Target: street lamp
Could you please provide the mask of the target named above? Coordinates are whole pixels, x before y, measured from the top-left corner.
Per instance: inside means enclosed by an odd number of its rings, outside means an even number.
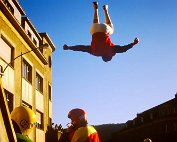
[[[5,68],[4,68],[0,74],[2,77],[4,74],[4,73],[8,66],[18,58],[21,57],[26,54],[32,51],[39,49],[48,48],[49,44],[48,46],[48,43],[46,43],[38,47],[26,52],[21,54],[14,58],[11,62],[7,64]]]

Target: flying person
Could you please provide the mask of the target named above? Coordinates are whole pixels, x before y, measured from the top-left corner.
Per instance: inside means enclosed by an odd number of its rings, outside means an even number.
[[[93,22],[93,23],[90,30],[92,37],[91,45],[81,45],[69,46],[65,44],[63,47],[64,50],[69,50],[86,52],[91,54],[95,56],[102,57],[103,61],[107,62],[111,60],[114,55],[115,57],[116,53],[121,53],[125,52],[130,49],[139,42],[139,38],[135,38],[133,42],[127,45],[122,46],[118,45],[115,45],[115,44],[111,42],[110,35],[113,34],[114,30],[114,29],[113,25],[109,16],[108,9],[108,5],[104,5],[103,7],[105,18],[105,23],[101,23],[99,22],[98,9],[98,2],[93,2],[94,13]]]

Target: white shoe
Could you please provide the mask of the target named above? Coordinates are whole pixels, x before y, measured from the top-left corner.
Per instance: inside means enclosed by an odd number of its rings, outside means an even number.
[[[108,10],[108,5],[103,5],[103,10]]]

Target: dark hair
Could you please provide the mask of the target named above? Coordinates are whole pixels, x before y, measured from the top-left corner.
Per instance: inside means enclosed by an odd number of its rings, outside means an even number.
[[[21,134],[22,133],[17,123],[13,120],[12,119],[13,128],[14,126],[15,133],[20,133]]]
[[[113,58],[110,56],[102,56],[103,61],[107,62],[111,60]]]

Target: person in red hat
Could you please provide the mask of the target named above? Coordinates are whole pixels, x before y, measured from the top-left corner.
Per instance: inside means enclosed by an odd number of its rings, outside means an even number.
[[[77,109],[72,109],[68,114],[68,118],[71,119],[71,126],[69,126],[65,133],[67,133],[67,137],[70,142],[100,142],[98,134],[96,130],[93,126],[88,125],[87,118],[85,111],[83,109],[75,108]]]
[[[65,44],[63,47],[64,50],[69,50],[86,52],[91,54],[95,56],[99,56],[102,57],[103,61],[107,62],[111,60],[114,55],[115,57],[116,53],[121,53],[125,52],[130,49],[139,42],[139,38],[135,38],[133,42],[129,44],[124,46],[116,45],[113,43],[112,42],[110,38],[110,35],[113,34],[114,28],[108,13],[108,5],[104,5],[103,7],[105,18],[105,23],[101,23],[99,22],[98,9],[98,2],[93,2],[94,14],[93,23],[90,30],[92,37],[91,45],[81,45],[69,46]]]

